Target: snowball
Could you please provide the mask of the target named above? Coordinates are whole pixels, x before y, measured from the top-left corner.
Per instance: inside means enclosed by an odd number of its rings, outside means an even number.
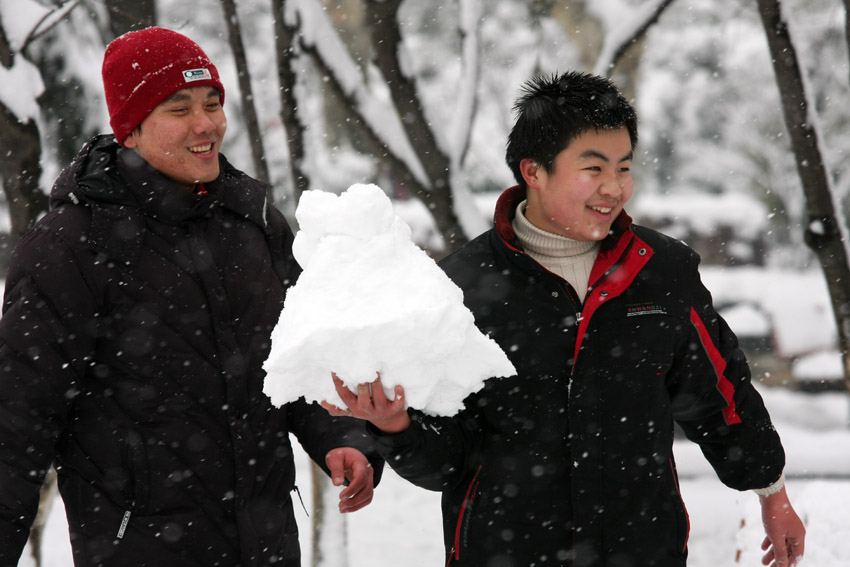
[[[376,185],[353,185],[340,196],[316,190],[303,193],[296,214],[299,226],[292,250],[304,270],[295,286],[289,289],[279,321],[273,332],[271,353],[265,364],[267,374],[263,390],[277,406],[303,397],[308,401],[327,401],[342,406],[331,379],[332,371],[354,392],[358,383],[371,382],[380,373],[387,397],[393,399],[395,385],[403,385],[408,405],[432,415],[453,415],[463,407],[463,398],[480,389],[487,378],[514,375],[515,369],[499,346],[476,328],[471,312],[463,305],[462,291],[444,274],[437,264],[412,242],[410,228],[394,212],[389,198]]]

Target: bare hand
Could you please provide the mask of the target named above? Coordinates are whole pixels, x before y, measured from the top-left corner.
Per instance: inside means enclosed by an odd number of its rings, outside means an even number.
[[[331,474],[331,479],[334,486],[342,486],[347,479],[349,482],[348,486],[341,491],[339,509],[342,514],[356,511],[368,505],[373,500],[374,486],[374,471],[367,459],[359,450],[349,447],[339,447],[328,452],[325,459]]]
[[[320,403],[333,416],[351,416],[361,419],[367,420],[381,430],[388,433],[394,433],[402,431],[408,428],[411,422],[405,406],[404,389],[399,384],[395,388],[395,399],[387,400],[381,381],[380,372],[374,382],[359,384],[355,395],[335,374],[331,373],[337,393],[345,404],[347,409],[343,409],[326,401]]]
[[[805,546],[805,527],[791,505],[784,487],[778,493],[764,497],[760,497],[763,523],[765,528],[766,537],[761,547],[768,552],[762,557],[762,564],[774,567],[788,567],[796,565],[803,555]]]

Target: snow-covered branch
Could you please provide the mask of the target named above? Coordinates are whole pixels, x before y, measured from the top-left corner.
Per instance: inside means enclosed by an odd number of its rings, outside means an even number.
[[[457,105],[452,123],[451,142],[452,151],[451,160],[456,167],[460,167],[463,162],[469,147],[472,126],[477,108],[477,91],[480,75],[480,24],[483,12],[483,6],[481,0],[460,0],[460,30],[462,38],[462,66],[458,90]]]
[[[630,8],[620,0],[609,0],[602,2],[596,1],[591,4],[593,11],[603,24],[605,30],[603,46],[595,64],[593,72],[600,75],[608,76],[618,61],[630,46],[643,36],[646,32],[658,19],[663,12],[675,0],[649,0],[637,8]]]
[[[339,90],[368,127],[379,139],[384,147],[402,161],[423,185],[428,186],[427,175],[399,120],[399,115],[388,98],[374,92],[365,81],[361,68],[352,58],[347,48],[337,33],[320,3],[315,0],[292,0],[286,3],[286,19],[288,24],[297,26],[301,34],[301,42],[304,49],[315,53],[321,64],[330,74],[330,78],[338,86]]]

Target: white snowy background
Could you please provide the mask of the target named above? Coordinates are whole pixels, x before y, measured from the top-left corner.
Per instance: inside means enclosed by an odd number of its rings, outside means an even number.
[[[789,496],[808,526],[807,567],[844,567],[850,559],[850,403],[846,392],[807,394],[794,389],[802,382],[837,378],[842,370],[834,347],[836,331],[821,271],[800,243],[803,204],[792,160],[783,145],[784,130],[762,31],[751,2],[736,0],[677,0],[645,46],[637,101],[641,122],[641,151],[635,167],[638,191],[628,211],[639,220],[670,216],[696,234],[712,234],[721,221],[749,237],[754,230],[788,246],[767,258],[766,267],[703,266],[703,278],[728,321],[742,339],[770,340],[777,358],[794,362],[789,369],[765,359],[753,360],[754,377],[786,446]],[[576,54],[550,21],[534,27],[522,19],[521,3],[498,2],[482,26],[483,65],[498,72],[483,77],[479,114],[488,118],[476,122],[464,173],[477,198],[460,200],[466,225],[487,224],[497,192],[512,182],[502,158],[512,96],[534,66],[552,70],[575,62]],[[438,495],[406,484],[388,469],[371,507],[343,518],[328,545],[345,550],[332,567],[442,566],[442,542]],[[691,522],[690,567],[759,566],[761,530],[756,496],[732,491],[719,483],[694,445],[677,440],[676,453]],[[824,116],[824,150],[830,164],[843,163],[849,150],[846,123],[840,120],[848,108],[846,41],[826,42],[842,26],[844,5],[838,0],[789,0],[795,35],[811,84],[828,85],[818,94],[817,108]],[[236,116],[236,74],[225,40],[218,1],[159,1],[162,23],[195,37],[217,62],[228,90],[230,125],[225,151],[234,163],[249,170],[248,144]],[[471,78],[451,51],[452,44],[423,34],[406,36],[411,68],[422,77],[453,73],[459,79],[447,90],[441,81],[421,81],[436,124],[445,125],[445,147],[463,138]],[[270,167],[279,176],[286,166],[284,134],[277,119],[277,98],[266,0],[242,0],[241,7]],[[108,120],[100,92],[99,64],[103,49],[99,35],[76,10],[74,24],[56,27],[70,67],[64,72],[92,96],[86,122],[104,130]],[[0,99],[22,120],[35,119],[46,138],[52,133],[34,101],[44,87],[35,67],[19,56],[11,69],[0,68]],[[341,190],[371,173],[371,163],[344,148],[322,149],[308,136],[310,168],[318,187]],[[13,50],[47,11],[36,0],[0,0],[0,14]],[[57,499],[48,522],[44,566],[71,567],[70,548],[61,500]],[[395,202],[396,211],[408,221],[417,242],[439,250],[441,242],[426,210],[414,200]],[[630,0],[594,0],[592,10],[617,17],[606,24],[609,40],[626,31],[622,15],[637,3]],[[311,520],[296,504],[305,566],[311,563]],[[327,43],[317,20],[304,33],[342,65],[340,46]],[[311,509],[309,462],[298,453],[298,478],[307,509]],[[392,122],[381,121],[381,93],[363,93],[376,123],[392,131]],[[61,166],[47,150],[42,186],[49,187]],[[411,152],[397,130],[384,133],[403,157]],[[453,2],[437,3],[433,15],[454,20]],[[406,2],[409,30],[426,3]],[[288,4],[307,16],[315,2],[300,0]],[[835,167],[837,184],[846,194],[850,177]],[[777,232],[772,220],[785,214],[786,228]],[[308,98],[307,111],[322,107],[320,97]],[[7,229],[8,217],[0,213],[0,228]],[[19,565],[33,564],[26,550]]]

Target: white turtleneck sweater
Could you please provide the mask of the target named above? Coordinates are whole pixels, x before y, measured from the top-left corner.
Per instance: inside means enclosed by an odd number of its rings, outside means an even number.
[[[599,243],[594,241],[586,242],[578,241],[559,235],[545,231],[532,224],[525,216],[526,201],[522,201],[518,206],[512,225],[526,253],[548,270],[564,278],[576,291],[582,303],[586,294],[591,270],[599,250]]]

